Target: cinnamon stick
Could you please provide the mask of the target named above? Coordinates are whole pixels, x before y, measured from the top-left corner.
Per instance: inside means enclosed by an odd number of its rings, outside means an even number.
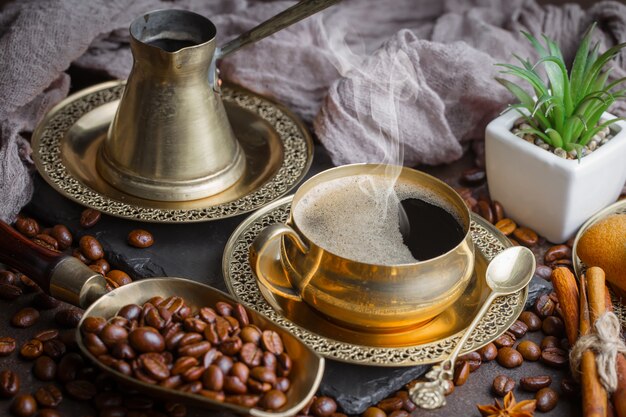
[[[616,390],[611,397],[614,409],[615,416],[620,417],[626,417],[626,359],[623,354],[618,354],[616,364],[618,379],[618,385]],[[611,298],[609,288],[605,287],[606,311],[613,311],[613,307]]]
[[[607,395],[600,383],[598,379],[594,353],[588,350],[583,353],[580,366],[583,409],[583,417],[605,417],[607,414],[608,404]],[[582,275],[580,289],[580,334],[583,336],[589,334],[591,330],[590,311],[587,299],[587,292],[586,277]]]
[[[599,317],[606,311],[606,297],[605,273],[600,267],[591,267],[586,271],[587,287],[587,291],[590,314],[590,320],[592,324],[596,322]]]
[[[561,309],[567,337],[570,346],[574,345],[578,337],[579,327],[579,292],[576,279],[570,270],[565,267],[560,267],[553,270],[551,274],[551,281],[555,290]]]

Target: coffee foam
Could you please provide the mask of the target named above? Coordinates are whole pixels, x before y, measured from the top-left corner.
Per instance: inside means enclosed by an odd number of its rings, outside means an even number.
[[[454,214],[445,201],[429,189],[398,181],[390,192],[390,179],[381,175],[356,175],[331,180],[317,185],[307,192],[298,202],[293,211],[294,222],[306,236],[319,246],[339,256],[364,263],[383,265],[392,265],[417,262],[403,241],[399,225],[399,202],[407,198],[418,198],[441,207]]]

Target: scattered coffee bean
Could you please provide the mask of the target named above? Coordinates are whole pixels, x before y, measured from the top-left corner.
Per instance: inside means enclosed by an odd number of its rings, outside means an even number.
[[[362,415],[362,417],[387,417],[386,413],[384,411],[377,407],[368,407]]]
[[[33,305],[37,307],[38,309],[43,310],[47,310],[56,308],[60,305],[60,301],[42,292],[36,294],[33,300]]]
[[[531,392],[536,392],[551,385],[552,379],[550,376],[544,375],[540,375],[542,376],[522,377],[520,380],[520,386],[525,390]]]
[[[494,214],[494,219],[496,223],[505,218],[505,214],[503,206],[497,201],[493,201],[492,203],[492,207]]]
[[[516,320],[511,327],[507,330],[510,332],[517,338],[521,338],[525,335],[528,330],[528,326],[523,322],[519,320]]]
[[[65,389],[68,395],[77,400],[83,401],[87,401],[92,399],[97,393],[97,389],[95,385],[89,381],[83,380],[74,380],[65,384]]]
[[[0,356],[7,356],[11,354],[16,348],[16,341],[14,338],[10,337],[0,337]]]
[[[55,322],[64,327],[70,328],[77,327],[82,317],[83,313],[82,311],[76,308],[67,308],[58,311],[55,315]]]
[[[509,236],[516,230],[517,226],[515,222],[511,219],[507,218],[502,218],[504,219],[499,220],[495,225],[504,235]]]
[[[535,395],[537,409],[542,412],[547,412],[553,410],[556,406],[558,402],[559,397],[557,392],[550,388],[543,388]]]
[[[536,361],[540,358],[541,354],[541,349],[537,344],[532,341],[528,340],[524,340],[518,344],[517,349],[525,360],[532,361]]]
[[[15,285],[18,283],[17,275],[10,271],[4,270],[0,270],[0,284]]]
[[[10,370],[2,370],[0,373],[0,398],[8,398],[12,397],[18,393],[20,388],[20,379],[18,375],[14,372]]]
[[[398,397],[389,397],[379,402],[376,406],[381,409],[386,413],[392,413],[390,412],[401,410],[403,406],[403,400]]]
[[[22,289],[16,285],[6,284],[0,284],[0,298],[2,299],[11,301],[17,299],[22,293]]]
[[[550,348],[558,348],[560,343],[558,339],[554,336],[545,336],[540,345],[541,349],[544,350]]]
[[[68,248],[72,245],[73,239],[72,234],[66,226],[62,225],[56,225],[52,228],[51,235],[58,243],[58,247],[60,250],[64,250]]]
[[[567,365],[568,361],[568,353],[559,348],[554,347],[550,347],[542,350],[541,357],[541,362],[549,366],[557,368],[561,368]]]
[[[27,217],[23,217],[19,216],[15,223],[15,227],[19,232],[28,237],[32,238],[39,234],[40,229],[39,225],[36,220]]]
[[[544,256],[544,262],[549,263],[562,259],[567,259],[571,258],[572,254],[571,248],[566,245],[562,244],[560,245],[556,245],[549,248],[546,252]]]
[[[543,294],[537,298],[534,304],[534,310],[540,318],[544,319],[549,316],[553,315],[555,308],[555,302],[547,294]]]
[[[51,236],[47,234],[39,234],[32,238],[33,242],[47,249],[54,251],[58,251],[59,247],[59,245],[56,239]]]
[[[130,276],[124,272],[120,270],[111,270],[106,274],[108,278],[112,280],[119,286],[127,285],[128,284],[132,282],[132,280]]]
[[[515,381],[511,378],[505,375],[499,375],[494,378],[492,385],[493,392],[500,397],[504,397],[507,393],[512,391],[515,386]]]
[[[84,256],[91,261],[95,261],[104,257],[104,251],[101,245],[95,237],[88,235],[86,235],[81,238],[79,242],[79,246]]]
[[[541,319],[537,315],[531,311],[525,311],[521,313],[519,318],[527,327],[529,331],[533,332],[541,329],[542,323]]]
[[[61,391],[54,385],[47,385],[40,388],[36,391],[34,396],[37,402],[40,407],[49,408],[54,408],[58,406],[61,402],[63,398]]]
[[[38,321],[39,317],[39,313],[35,308],[27,307],[20,310],[14,314],[11,320],[11,323],[14,327],[25,328],[29,327],[33,325]]]
[[[469,352],[469,353],[459,356],[458,361],[459,362],[468,362],[470,367],[470,372],[474,372],[475,371],[481,366],[482,360],[480,354],[477,352]]]
[[[32,280],[24,274],[20,274],[19,279],[22,285],[25,292],[40,292],[41,290],[37,284]]]
[[[49,408],[38,409],[37,417],[61,417],[61,415],[59,411],[55,409]],[[106,417],[101,414],[100,416],[102,417]]]
[[[557,337],[563,337],[565,329],[563,321],[558,317],[554,316],[550,316],[543,320],[542,330],[545,334]]]
[[[468,185],[474,186],[482,184],[486,178],[486,173],[483,169],[477,168],[471,168],[464,171],[461,176],[461,180]]]
[[[328,417],[332,414],[337,411],[337,405],[334,399],[326,396],[321,396],[314,400],[310,410],[311,414],[317,417]],[[383,411],[379,409],[381,412]]]
[[[470,370],[469,362],[463,361],[464,362],[459,362],[459,366],[455,366],[453,378],[453,382],[455,386],[460,386],[464,384],[467,380],[469,376]]]
[[[80,222],[81,227],[86,228],[90,228],[94,226],[99,221],[101,217],[101,213],[94,209],[88,208],[81,213]]]
[[[30,417],[34,415],[37,411],[37,404],[35,399],[32,395],[28,394],[22,394],[17,396],[16,396],[11,405],[11,411],[15,416],[20,417]]]
[[[42,355],[43,351],[43,346],[42,342],[37,339],[32,339],[27,342],[21,347],[20,354],[22,357],[28,360],[33,360],[37,358]]]
[[[510,347],[504,347],[499,349],[497,357],[497,362],[502,366],[506,368],[514,368],[519,366],[523,363],[523,358],[521,354],[516,350]]]
[[[552,268],[546,265],[538,264],[535,270],[535,275],[536,275],[542,278],[547,281],[551,281],[551,278]]]
[[[495,359],[497,355],[497,348],[494,343],[489,343],[477,351],[480,355],[483,362],[488,362]]]
[[[561,380],[561,391],[566,395],[573,396],[578,394],[579,392],[579,386],[573,380],[568,378],[565,378]]]
[[[91,262],[82,252],[80,248],[75,248],[72,252],[72,256],[78,259],[83,263],[85,264],[89,264]]]
[[[33,367],[34,376],[43,381],[50,381],[54,379],[57,371],[57,365],[51,357],[43,355],[37,358]]]
[[[494,224],[494,216],[490,203],[484,200],[480,200],[479,202],[478,200],[478,206],[479,214],[486,220],[490,223]]]
[[[79,354],[75,353],[69,353],[62,357],[58,365],[57,370],[57,380],[62,383],[65,383],[76,379],[78,372],[83,368],[84,364],[84,360]]]
[[[499,348],[508,347],[512,347],[515,343],[516,340],[513,335],[508,333],[509,332],[505,332],[505,333],[496,338],[493,343]]]
[[[100,271],[103,271],[101,275],[106,276],[107,274],[111,269],[110,264],[103,258],[101,258],[89,265],[92,266]]]
[[[66,346],[61,340],[57,339],[53,339],[51,340],[47,340],[43,342],[43,353],[49,356],[53,359],[57,360],[58,359],[65,354],[66,350]]]
[[[132,246],[139,248],[146,248],[152,246],[154,243],[154,239],[151,233],[145,230],[139,229],[135,229],[129,233],[128,238],[128,243]]]
[[[532,230],[526,227],[519,227],[514,230],[513,235],[515,239],[525,246],[531,247],[536,245],[538,242],[538,235]]]

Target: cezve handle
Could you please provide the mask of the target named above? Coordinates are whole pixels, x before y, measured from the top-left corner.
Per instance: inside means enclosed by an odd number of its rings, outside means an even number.
[[[106,283],[103,276],[92,270],[75,257],[68,256],[60,252],[45,248],[29,240],[3,221],[0,221],[0,262],[16,269],[23,273],[39,285],[42,290],[53,297],[80,307],[85,308],[106,292]]]

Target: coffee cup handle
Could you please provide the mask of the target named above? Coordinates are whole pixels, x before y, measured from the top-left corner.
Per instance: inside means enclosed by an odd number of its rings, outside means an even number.
[[[289,287],[278,286],[266,279],[263,275],[258,273],[260,269],[260,261],[271,242],[284,236],[289,237],[295,244],[298,249],[303,253],[307,253],[309,249],[308,246],[294,229],[285,224],[273,224],[263,229],[256,237],[250,247],[249,256],[251,266],[257,277],[262,284],[271,289],[282,297],[295,301],[302,301],[301,296],[293,286]]]

